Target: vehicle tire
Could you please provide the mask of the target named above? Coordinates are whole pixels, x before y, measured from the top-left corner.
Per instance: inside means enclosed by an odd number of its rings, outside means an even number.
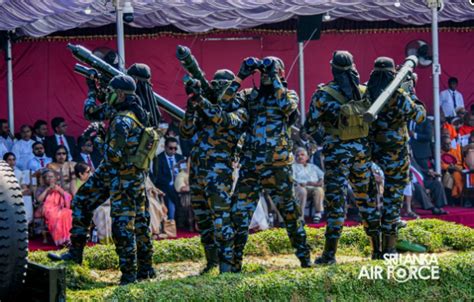
[[[14,295],[25,282],[27,264],[28,242],[28,229],[21,189],[12,169],[5,161],[0,160],[0,301],[13,300]]]

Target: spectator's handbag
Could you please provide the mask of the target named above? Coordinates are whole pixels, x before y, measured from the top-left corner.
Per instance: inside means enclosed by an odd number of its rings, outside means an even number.
[[[176,224],[175,220],[165,220],[163,223],[163,230],[166,235],[168,235],[168,237],[176,238],[177,237],[177,233]]]

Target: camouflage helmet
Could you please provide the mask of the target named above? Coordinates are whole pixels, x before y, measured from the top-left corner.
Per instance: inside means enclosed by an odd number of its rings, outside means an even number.
[[[213,79],[214,80],[218,81],[221,80],[233,81],[235,79],[235,75],[231,70],[225,69],[220,69],[215,72]]]

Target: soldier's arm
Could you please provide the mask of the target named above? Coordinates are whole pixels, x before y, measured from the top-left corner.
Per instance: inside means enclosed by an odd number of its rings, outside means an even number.
[[[424,121],[426,117],[426,111],[423,105],[415,101],[407,95],[405,94],[400,94],[398,98],[399,102],[399,106],[398,107],[402,112],[402,113],[406,120],[413,120],[418,124]]]
[[[310,135],[314,135],[318,131],[319,125],[319,120],[320,116],[324,113],[324,107],[325,95],[322,91],[318,90],[313,95],[311,99],[311,103],[309,109],[309,111],[306,117],[307,118],[303,127],[305,132]]]
[[[122,116],[117,116],[112,122],[109,129],[108,137],[105,144],[105,158],[110,161],[114,163],[119,163],[123,159],[124,151],[127,141],[128,134],[132,126],[132,121],[130,118]]]
[[[88,98],[85,100],[84,107],[84,116],[87,120],[92,121],[102,121],[106,120],[111,119],[114,111],[111,106],[110,107],[107,103],[103,103],[99,105],[96,103],[96,99],[94,95],[89,94]]]
[[[179,127],[180,136],[184,138],[185,139],[191,139],[197,131],[197,123],[198,119],[197,108],[191,106],[189,100],[188,102],[188,106],[185,112],[184,118],[181,121]]]
[[[198,103],[203,112],[212,122],[220,125],[227,128],[236,128],[243,127],[246,122],[247,122],[248,118],[247,110],[240,105],[242,102],[238,99],[229,100],[232,102],[236,103],[231,106],[239,109],[230,112],[223,111],[221,107],[217,104],[213,104],[209,101],[204,98]]]

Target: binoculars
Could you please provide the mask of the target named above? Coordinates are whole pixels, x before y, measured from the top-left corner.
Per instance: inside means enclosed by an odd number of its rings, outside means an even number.
[[[245,63],[249,69],[253,70],[257,69],[261,71],[262,72],[270,72],[274,64],[274,60],[270,59],[271,58],[266,58],[262,60],[252,57],[245,59]]]

